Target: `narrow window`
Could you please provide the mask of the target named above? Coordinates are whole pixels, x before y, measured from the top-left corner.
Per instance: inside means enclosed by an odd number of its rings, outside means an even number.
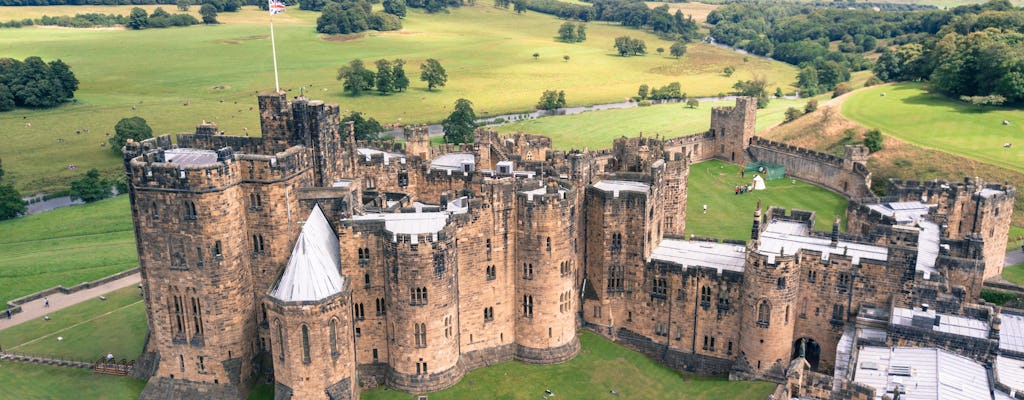
[[[332,318],[329,323],[329,337],[330,345],[332,356],[336,357],[339,353],[337,343],[337,320]]]
[[[221,241],[217,240],[219,241],[215,241],[214,247],[213,250],[213,255],[218,258],[222,258],[222,250]]]
[[[283,336],[283,328],[279,320],[276,322],[278,332],[279,354],[279,360],[283,361],[285,358],[285,352]]]
[[[365,274],[364,275],[364,288],[368,288],[367,289],[371,287],[370,279],[370,275],[367,273]]]
[[[770,325],[770,311],[771,307],[767,300],[762,300],[758,306],[757,315],[757,325],[760,327],[765,328]]]
[[[372,359],[374,363],[378,363],[379,362],[378,349],[374,348],[373,350],[372,348]]]
[[[303,355],[303,362],[307,364],[311,362],[309,340],[309,334],[307,325],[302,325],[301,330],[302,337]]]
[[[201,305],[199,299],[193,297],[191,300],[192,306],[192,310],[195,333],[196,336],[203,336],[202,310]]]

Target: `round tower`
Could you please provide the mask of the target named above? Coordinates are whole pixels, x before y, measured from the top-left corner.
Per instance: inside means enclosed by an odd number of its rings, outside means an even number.
[[[579,350],[579,342],[576,333],[576,313],[580,306],[574,283],[578,269],[573,242],[577,228],[571,214],[575,194],[569,184],[549,180],[539,188],[518,192],[517,210],[518,228],[516,235],[516,322],[516,359],[529,363],[548,364],[564,362],[575,356]]]
[[[760,208],[760,203],[755,213],[751,240],[747,248],[743,287],[741,319],[740,357],[733,367],[733,377],[744,379],[763,379],[771,381],[785,381],[785,370],[789,363],[794,339],[795,310],[791,309],[796,302],[798,292],[799,268],[794,254],[795,244],[787,252],[785,243],[761,243]],[[772,253],[766,252],[770,247]]]
[[[457,280],[454,226],[446,223],[444,213],[407,214],[408,219],[386,224],[384,236],[391,239],[384,243],[386,278],[388,331],[389,340],[387,384],[396,389],[413,393],[437,391],[455,385],[465,372],[459,360],[458,284]],[[425,231],[436,222],[445,223],[441,230]]]

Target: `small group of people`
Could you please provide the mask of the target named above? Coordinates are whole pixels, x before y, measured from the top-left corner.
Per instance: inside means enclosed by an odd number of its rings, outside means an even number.
[[[745,193],[753,190],[753,187],[749,185],[736,185],[735,188],[734,194],[737,195],[741,194],[745,194]]]

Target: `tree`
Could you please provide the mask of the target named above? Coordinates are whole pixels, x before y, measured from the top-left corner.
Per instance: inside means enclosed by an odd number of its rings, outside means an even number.
[[[568,55],[564,55],[563,58],[564,61],[567,62],[570,60],[570,56]]]
[[[581,42],[585,41],[587,36],[586,37],[585,25],[581,23],[581,24],[577,25],[576,28],[576,40],[577,42]]]
[[[186,12],[190,9],[191,4],[190,0],[177,0],[176,5],[178,10],[181,11]]]
[[[527,0],[513,0],[513,6],[514,10],[517,14],[521,14],[527,11]]]
[[[511,4],[511,0],[495,0],[494,5],[494,7],[507,9],[509,8]]]
[[[883,83],[877,76],[873,75],[864,83],[864,87],[868,87],[878,85],[882,83]]]
[[[453,112],[445,119],[443,120],[442,125],[446,142],[455,144],[464,143],[472,143],[474,139],[473,132],[476,126],[475,120],[476,116],[472,108],[472,103],[466,99],[461,98],[456,101]]]
[[[863,144],[868,148],[870,152],[877,152],[883,148],[883,141],[881,133],[878,129],[869,130],[865,135]]]
[[[341,120],[341,125],[345,126],[348,122],[352,122],[356,140],[369,140],[377,138],[379,134],[383,129],[380,123],[373,118],[366,119],[361,112],[353,111],[352,113]],[[345,133],[347,135],[347,128]]]
[[[646,54],[646,45],[644,41],[640,39],[635,39],[627,36],[616,37],[614,45],[620,56],[636,55]]]
[[[539,102],[537,104],[537,109],[546,110],[555,110],[559,108],[565,107],[566,103],[564,95],[564,91],[545,90],[540,98]]]
[[[209,3],[204,3],[201,8],[199,12],[201,16],[203,24],[218,24],[217,18],[217,10],[214,6]]]
[[[532,55],[535,60],[535,61],[540,59],[539,58],[540,54],[537,52],[533,53]]]
[[[558,32],[559,36],[559,40],[566,42],[577,42],[576,25],[570,22],[566,21],[560,27]]]
[[[666,50],[662,47],[658,47],[656,50],[660,57],[664,52]]]
[[[727,77],[731,77],[732,75],[735,71],[735,67],[731,66],[728,66],[723,69],[723,74]]]
[[[13,94],[7,85],[0,83],[0,112],[5,111],[9,111],[15,107],[15,100]]]
[[[384,12],[394,15],[403,19],[407,14],[406,4],[404,0],[383,0],[383,6]]]
[[[13,218],[27,211],[27,208],[25,203],[18,192],[12,184],[0,184],[0,220],[4,220]]]
[[[131,9],[128,22],[126,25],[128,28],[136,30],[145,29],[148,24],[148,17],[147,13],[143,8],[135,7]]]
[[[435,87],[444,87],[447,81],[447,73],[441,64],[435,59],[430,58],[426,60],[420,67],[421,71],[421,81],[427,82],[428,86],[428,91],[432,90]]]
[[[695,98],[691,98],[687,100],[686,104],[688,108],[692,108],[694,109],[699,107],[699,102],[700,101]]]
[[[810,99],[805,105],[804,113],[810,113],[816,110],[818,105],[818,101],[814,99]]]
[[[376,89],[382,94],[386,94],[395,90],[395,84],[392,63],[385,59],[381,59],[376,62],[377,71],[376,76]]]
[[[775,93],[774,92],[774,97],[778,98],[782,98],[784,95],[782,90],[781,87],[777,87]]]
[[[813,65],[808,65],[801,69],[798,75],[797,87],[801,90],[801,95],[805,97],[813,96],[819,93],[819,81],[817,69]]]
[[[405,90],[409,87],[410,82],[404,71],[405,60],[400,59],[395,59],[392,63],[392,70],[394,81],[394,86],[395,90],[400,92]]]
[[[643,84],[639,86],[638,91],[638,97],[642,100],[646,99],[648,97],[649,91],[649,87],[647,84]]]
[[[340,68],[336,79],[343,81],[343,89],[354,96],[358,96],[364,91],[373,89],[375,81],[375,76],[373,72],[366,69],[362,60],[357,59],[351,61],[349,65]]]
[[[0,182],[2,182],[5,172],[2,165],[2,159],[0,159]]]
[[[793,107],[789,107],[785,112],[785,121],[783,122],[790,122],[798,118],[804,114],[799,110]]]
[[[109,139],[112,152],[120,153],[129,138],[135,141],[141,141],[152,137],[152,130],[145,119],[137,116],[123,118],[117,122],[114,128],[116,133]]]
[[[110,197],[111,193],[111,184],[105,179],[101,177],[97,169],[93,168],[80,178],[71,183],[71,197],[74,199],[80,199],[88,203]]]
[[[843,95],[848,93],[853,89],[851,89],[849,84],[847,83],[839,83],[834,89],[834,91],[832,97],[835,98]]]
[[[766,82],[764,77],[756,77],[752,80],[742,81],[737,81],[732,87],[736,89],[733,93],[740,96],[748,96],[757,98],[757,108],[762,108],[766,107],[769,101],[766,89]]]
[[[683,56],[686,52],[686,45],[683,41],[679,41],[674,43],[670,47],[669,52],[670,50],[670,55],[678,59]]]

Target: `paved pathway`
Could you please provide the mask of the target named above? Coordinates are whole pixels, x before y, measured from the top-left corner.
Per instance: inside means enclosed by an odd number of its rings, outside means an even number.
[[[1016,250],[1007,252],[1004,264],[1005,266],[1009,266],[1024,263],[1024,253],[1020,250]]]
[[[7,319],[5,313],[0,312],[0,331],[29,320],[35,319],[56,311],[125,287],[137,285],[142,281],[139,273],[135,273],[111,282],[89,289],[82,290],[68,295],[58,293],[48,296],[49,302],[49,308],[44,307],[44,299],[42,298],[23,304],[21,313],[13,314],[12,319]]]

